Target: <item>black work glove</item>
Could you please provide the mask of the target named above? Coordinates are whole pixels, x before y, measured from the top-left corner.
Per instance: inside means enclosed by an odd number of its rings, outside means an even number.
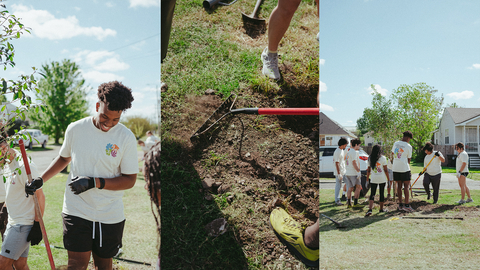
[[[69,185],[73,193],[77,195],[90,189],[95,187],[95,181],[93,177],[81,176],[77,176],[72,179],[72,181]]]
[[[7,207],[5,204],[0,211],[0,231],[5,230],[6,228],[8,218],[8,214]]]
[[[438,150],[437,153],[436,151],[434,155],[438,157],[440,156],[440,152]]]
[[[31,246],[38,245],[43,238],[39,222],[35,221],[31,230],[27,238],[27,242],[30,241],[31,241]]]
[[[38,178],[33,179],[31,183],[28,183],[28,181],[25,185],[25,190],[27,198],[30,195],[34,195],[35,191],[42,187],[43,185],[43,179],[40,177],[36,177]]]
[[[426,171],[421,171],[419,174],[419,176],[423,175],[425,172]]]

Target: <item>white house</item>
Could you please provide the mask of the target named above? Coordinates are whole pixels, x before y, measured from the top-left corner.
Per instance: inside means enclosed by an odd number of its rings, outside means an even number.
[[[434,144],[447,147],[451,150],[456,143],[461,142],[465,145],[465,151],[470,155],[470,166],[475,167],[480,166],[479,150],[480,136],[480,108],[446,108],[443,113],[439,127],[434,133]]]
[[[335,121],[331,119],[322,112],[320,112],[319,123],[320,146],[337,146],[340,138],[343,137],[347,139],[348,143],[350,143],[350,140],[356,138],[354,134]]]

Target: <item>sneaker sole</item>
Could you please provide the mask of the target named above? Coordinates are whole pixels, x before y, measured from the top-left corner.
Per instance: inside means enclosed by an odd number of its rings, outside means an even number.
[[[290,243],[278,234],[273,228],[273,227],[269,221],[270,226],[277,237],[287,248],[287,249],[299,259],[306,265],[310,267],[319,267],[319,259],[318,259],[315,261],[313,261],[309,260],[302,255],[295,247],[293,247],[291,243]]]

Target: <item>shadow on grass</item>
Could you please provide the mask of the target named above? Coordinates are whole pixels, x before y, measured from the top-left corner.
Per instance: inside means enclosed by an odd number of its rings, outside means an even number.
[[[161,261],[162,269],[247,269],[247,260],[240,245],[234,236],[239,233],[230,225],[226,233],[217,237],[208,236],[204,226],[216,219],[224,216],[214,201],[208,201],[204,199],[204,193],[199,191],[202,187],[200,178],[192,163],[197,159],[194,151],[188,149],[181,143],[174,141],[162,141],[162,154],[161,158],[162,178],[161,184],[162,196],[161,228],[162,232],[161,243]]]
[[[360,212],[364,211],[366,213],[363,208],[358,209],[336,209],[329,211],[321,213],[333,219],[338,222],[346,228],[339,228],[331,221],[321,216],[320,215],[321,220],[320,227],[320,232],[324,232],[333,230],[348,231],[363,228],[377,222],[385,220],[397,215],[397,212],[377,213],[379,212],[374,210],[374,215],[367,217],[361,217],[347,218],[351,215],[356,215]],[[339,217],[347,217],[344,219],[339,219]]]

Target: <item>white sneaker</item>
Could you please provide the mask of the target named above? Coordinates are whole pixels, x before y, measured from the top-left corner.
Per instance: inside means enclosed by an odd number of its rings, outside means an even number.
[[[457,202],[458,204],[462,204],[466,203],[466,201],[462,199]]]
[[[278,54],[272,54],[268,53],[268,48],[269,47],[265,48],[261,55],[261,59],[263,64],[262,73],[264,75],[270,78],[271,79],[278,80],[280,79],[280,75],[278,67]]]
[[[470,198],[468,198],[465,202],[467,203],[474,202],[474,200]]]

